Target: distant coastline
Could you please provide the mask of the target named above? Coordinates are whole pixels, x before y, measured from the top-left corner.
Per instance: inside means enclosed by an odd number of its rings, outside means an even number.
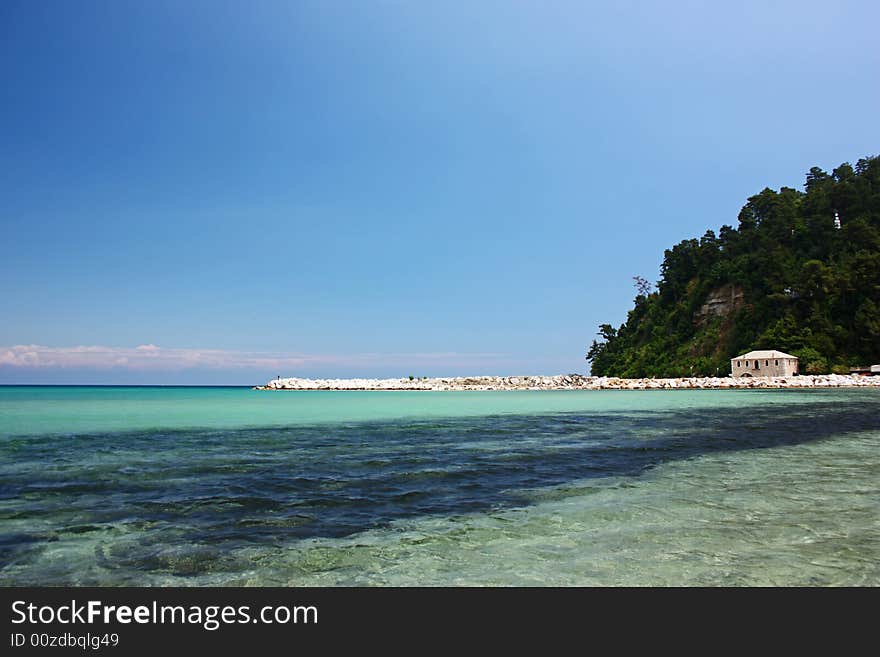
[[[880,387],[880,376],[840,375],[836,374],[781,377],[693,377],[671,378],[641,378],[595,377],[576,374],[545,376],[485,376],[433,378],[423,377],[382,379],[366,378],[338,379],[278,378],[260,386],[254,386],[255,390],[281,391],[300,390],[402,391],[491,391],[514,390],[646,390],[679,389],[776,389],[793,388]]]

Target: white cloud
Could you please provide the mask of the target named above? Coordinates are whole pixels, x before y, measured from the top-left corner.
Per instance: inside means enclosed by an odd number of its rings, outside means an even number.
[[[289,369],[326,365],[361,367],[372,365],[420,365],[441,364],[461,366],[495,362],[502,354],[466,354],[454,352],[391,354],[372,353],[347,355],[330,355],[209,349],[163,348],[150,343],[133,347],[75,346],[71,347],[51,347],[40,345],[0,346],[0,366],[25,369],[73,368],[96,369],[122,369],[139,371],[150,370],[168,371],[190,369]]]

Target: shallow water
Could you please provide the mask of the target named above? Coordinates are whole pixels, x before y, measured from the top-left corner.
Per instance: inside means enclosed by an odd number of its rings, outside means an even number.
[[[262,392],[239,388],[43,388],[0,387],[0,584],[343,585],[843,584],[880,585],[880,390],[469,392]]]

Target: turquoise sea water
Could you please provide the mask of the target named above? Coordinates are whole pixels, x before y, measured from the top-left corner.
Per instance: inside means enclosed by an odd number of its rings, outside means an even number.
[[[0,584],[149,585],[489,585],[880,584],[880,390],[589,391],[517,392],[267,392],[238,388],[0,387]]]

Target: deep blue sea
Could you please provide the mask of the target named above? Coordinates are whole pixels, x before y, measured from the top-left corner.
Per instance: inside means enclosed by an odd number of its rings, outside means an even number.
[[[462,392],[270,392],[239,388],[83,387],[0,387],[0,585],[880,585],[880,389],[801,390]]]

